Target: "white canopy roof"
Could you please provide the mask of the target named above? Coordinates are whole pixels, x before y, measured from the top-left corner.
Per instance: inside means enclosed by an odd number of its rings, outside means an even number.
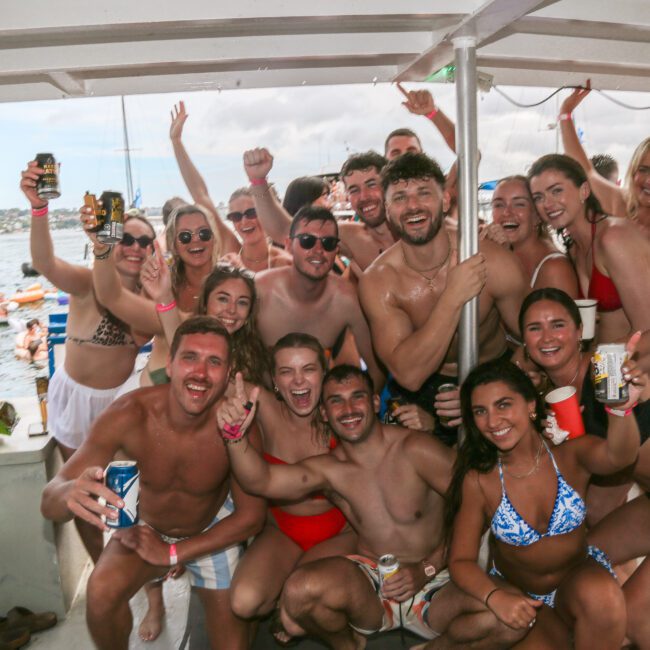
[[[492,76],[496,85],[556,86],[581,83],[589,76],[595,88],[650,91],[650,17],[647,0],[562,0],[555,2],[532,0],[330,0],[318,3],[301,0],[185,0],[181,2],[154,0],[114,0],[109,3],[80,0],[4,0],[0,22],[0,102],[73,97],[299,85],[387,82],[396,79],[421,80],[453,61],[452,38],[461,35],[476,36],[478,70]]]

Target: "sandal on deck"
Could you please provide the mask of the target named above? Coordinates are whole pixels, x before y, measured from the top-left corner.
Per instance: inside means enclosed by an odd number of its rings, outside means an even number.
[[[285,648],[292,647],[298,644],[299,640],[298,638],[291,637],[284,628],[280,619],[280,614],[279,609],[275,609],[271,615],[269,622],[269,632],[272,636],[276,644]],[[278,637],[285,634],[288,638],[286,641]]]
[[[14,650],[20,648],[29,642],[31,635],[28,629],[24,627],[17,627],[13,628],[8,628],[0,632],[0,650]]]
[[[50,628],[57,624],[57,615],[53,612],[35,613],[24,607],[13,607],[7,614],[7,629],[11,629],[20,627],[28,629],[30,633],[39,632]]]

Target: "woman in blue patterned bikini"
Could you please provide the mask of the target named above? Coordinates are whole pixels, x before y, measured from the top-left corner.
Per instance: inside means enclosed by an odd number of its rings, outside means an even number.
[[[544,605],[552,608],[572,634],[576,649],[607,650],[620,647],[625,635],[625,607],[622,593],[613,576],[606,555],[596,547],[587,545],[584,495],[592,473],[610,474],[633,462],[639,450],[639,433],[635,419],[627,414],[640,393],[641,371],[630,361],[624,372],[630,377],[630,401],[610,411],[607,440],[586,435],[551,451],[541,434],[542,401],[528,377],[512,363],[495,361],[482,364],[471,372],[461,389],[461,408],[467,436],[460,447],[445,516],[447,525],[454,524],[448,562],[451,576],[457,585],[476,598],[499,619],[515,629],[534,626],[539,613],[543,620],[529,635],[531,647],[557,647],[558,641],[549,639],[552,630],[567,637],[549,611],[541,612]],[[487,575],[477,563],[481,537],[489,526],[491,530],[492,568]]]

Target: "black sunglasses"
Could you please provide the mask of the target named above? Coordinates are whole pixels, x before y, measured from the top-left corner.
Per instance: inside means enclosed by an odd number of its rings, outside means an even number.
[[[131,246],[136,242],[141,249],[145,249],[150,246],[151,246],[154,240],[153,238],[146,236],[135,237],[129,233],[124,233],[122,238],[120,244],[127,247]]]
[[[188,230],[185,230],[178,232],[177,237],[179,242],[185,245],[191,243],[194,233],[196,232]],[[212,230],[209,228],[200,228],[197,233],[200,241],[206,242],[211,240],[213,236]]]
[[[317,241],[320,241],[323,248],[326,252],[331,252],[335,250],[339,243],[339,238],[335,236],[318,237],[311,234],[304,233],[293,236],[292,239],[297,239],[301,247],[306,250],[313,249]]]
[[[252,207],[247,209],[242,212],[232,212],[227,215],[227,219],[234,223],[238,223],[244,218],[249,219],[253,219],[257,218],[256,208]]]

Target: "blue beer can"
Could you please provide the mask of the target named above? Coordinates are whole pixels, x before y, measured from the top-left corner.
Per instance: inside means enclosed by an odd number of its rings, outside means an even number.
[[[124,507],[120,509],[107,504],[107,508],[112,508],[118,512],[118,519],[107,518],[106,525],[113,528],[126,528],[138,523],[139,483],[139,472],[136,461],[113,461],[108,465],[105,475],[106,486],[120,497],[124,503]]]

